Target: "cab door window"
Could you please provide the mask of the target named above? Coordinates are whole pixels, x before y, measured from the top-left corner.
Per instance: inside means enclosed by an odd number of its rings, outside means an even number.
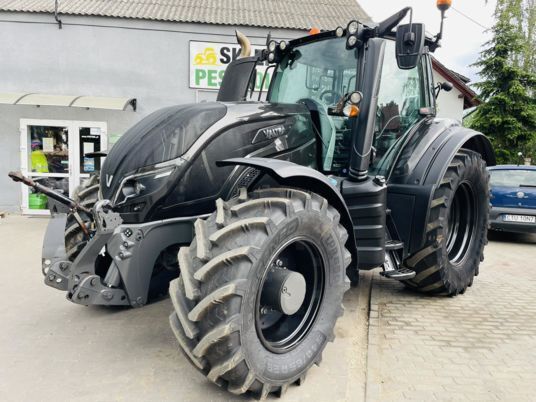
[[[399,69],[397,63],[395,55],[395,41],[386,40],[386,46],[377,105],[373,145],[376,151],[376,157],[373,166],[373,170],[383,170],[378,174],[385,174],[386,166],[391,165],[384,159],[389,157],[389,151],[407,132],[422,117],[419,112],[422,107],[426,106],[424,82],[425,69],[423,67],[423,61],[415,68],[407,70]]]

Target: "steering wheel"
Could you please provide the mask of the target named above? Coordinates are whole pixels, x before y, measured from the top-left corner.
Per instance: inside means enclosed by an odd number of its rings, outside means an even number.
[[[329,104],[334,104],[343,96],[334,90],[325,90],[320,94],[319,98],[322,102]],[[331,95],[331,99],[326,99],[326,101],[324,102],[323,98],[328,95]]]

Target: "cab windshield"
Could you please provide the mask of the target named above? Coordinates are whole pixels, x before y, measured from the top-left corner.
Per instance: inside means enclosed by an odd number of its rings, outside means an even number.
[[[345,44],[345,38],[323,40],[296,47],[290,51],[277,67],[276,73],[269,97],[269,102],[280,103],[295,103],[305,99],[312,99],[326,106],[336,103],[343,95],[356,88],[357,61],[356,50],[347,50]]]
[[[311,111],[312,116],[322,148],[319,163],[325,172],[340,171],[347,165],[349,147],[351,139],[351,126],[355,119],[328,115],[327,108],[337,103],[343,95],[355,90],[358,64],[356,49],[346,50],[346,38],[331,38],[301,45],[292,49],[277,66],[268,99],[271,103],[304,103]]]

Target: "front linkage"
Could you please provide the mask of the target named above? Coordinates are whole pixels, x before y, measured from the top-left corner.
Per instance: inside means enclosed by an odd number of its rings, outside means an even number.
[[[131,254],[123,244],[119,249],[111,253],[112,262],[104,281],[95,272],[95,255],[102,254],[105,248],[110,254],[111,248],[107,246],[115,236],[124,237],[124,234],[120,232],[114,236],[115,230],[121,226],[122,220],[118,214],[111,211],[107,200],[97,202],[92,211],[94,230],[90,231],[91,240],[81,252],[74,262],[68,261],[63,237],[67,215],[63,213],[53,213],[44,241],[42,259],[42,267],[45,278],[45,284],[60,290],[67,291],[67,299],[75,303],[86,305],[94,304],[105,305],[130,305],[129,301],[124,290],[117,287],[119,282],[116,260],[127,257]],[[124,241],[125,245],[130,246],[131,241]]]
[[[45,284],[59,290],[66,291],[68,300],[81,305],[120,305],[140,307],[146,304],[154,263],[161,249],[176,242],[187,243],[191,241],[193,223],[199,216],[170,219],[138,224],[125,224],[119,214],[112,211],[112,206],[109,200],[98,201],[91,210],[71,199],[27,178],[19,172],[10,172],[8,176],[17,182],[21,182],[46,195],[69,208],[69,213],[76,216],[80,210],[92,218],[90,223],[84,223],[79,216],[77,220],[82,230],[89,240],[73,262],[69,260],[65,246],[64,233],[68,216],[66,212],[57,212],[58,208],[51,208],[51,218],[46,231],[42,252],[42,270]]]

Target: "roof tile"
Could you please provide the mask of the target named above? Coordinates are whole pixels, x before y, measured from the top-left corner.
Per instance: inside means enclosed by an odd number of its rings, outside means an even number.
[[[194,22],[214,24],[253,26],[298,29],[308,29],[313,26],[323,29],[333,29],[338,25],[343,25],[353,18],[370,23],[370,18],[355,0],[69,0],[59,1],[59,14],[84,15],[183,22]],[[50,13],[54,11],[54,0],[0,0],[0,11]]]

